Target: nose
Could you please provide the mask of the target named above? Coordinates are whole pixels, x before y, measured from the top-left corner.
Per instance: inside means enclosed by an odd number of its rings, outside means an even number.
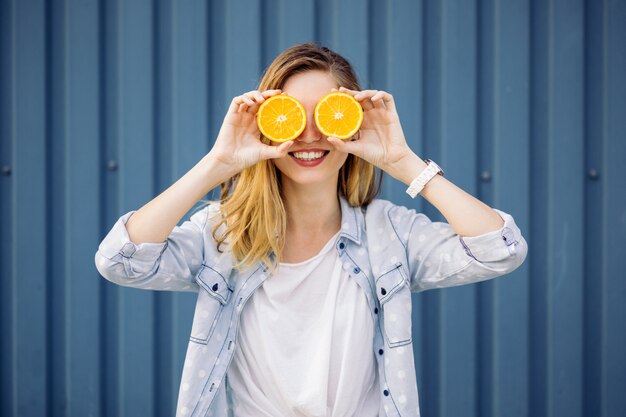
[[[303,143],[313,143],[321,140],[323,136],[321,132],[318,130],[314,120],[313,112],[308,112],[307,116],[307,120],[305,128],[298,138],[296,140]]]

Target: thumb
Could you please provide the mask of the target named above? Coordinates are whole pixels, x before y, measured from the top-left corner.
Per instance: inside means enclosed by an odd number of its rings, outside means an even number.
[[[286,156],[289,150],[292,146],[294,142],[292,141],[288,141],[283,143],[278,146],[265,145],[263,152],[263,159],[277,158],[281,158]]]
[[[361,143],[358,141],[353,142],[348,140],[342,140],[335,137],[329,136],[328,141],[333,145],[336,150],[343,152],[356,154],[358,156],[360,153],[361,147]]]

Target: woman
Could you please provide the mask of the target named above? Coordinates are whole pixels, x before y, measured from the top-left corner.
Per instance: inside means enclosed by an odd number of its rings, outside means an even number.
[[[140,209],[121,216],[95,253],[97,269],[105,278],[121,285],[158,290],[197,291],[198,299],[179,393],[177,416],[419,416],[419,405],[411,343],[411,292],[477,282],[511,272],[525,260],[527,244],[510,214],[489,207],[444,178],[436,163],[423,161],[407,145],[391,93],[361,89],[349,62],[331,50],[308,43],[286,49],[266,70],[258,88],[233,99],[212,150],[182,178]],[[300,100],[307,113],[306,129],[294,140],[276,145],[260,135],[254,115],[265,99],[284,92]],[[326,93],[339,90],[354,95],[366,112],[361,130],[351,141],[322,136],[312,119],[315,105]],[[407,185],[411,196],[418,192],[441,212],[448,222],[431,222],[425,215],[377,198],[380,183],[376,181],[375,166]],[[201,197],[222,183],[221,201],[211,202],[180,226],[176,225]],[[302,158],[318,162],[303,164]]]

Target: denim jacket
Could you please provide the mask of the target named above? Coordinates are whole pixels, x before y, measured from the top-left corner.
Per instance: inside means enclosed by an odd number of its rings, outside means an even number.
[[[351,207],[343,196],[339,195],[342,214],[342,226],[335,248],[343,262],[343,266],[364,292],[375,324],[375,335],[372,348],[377,360],[381,397],[380,416],[397,417],[419,416],[419,403],[412,345],[411,292],[475,283],[510,273],[522,264],[527,254],[527,244],[511,215],[495,209],[505,222],[502,228],[475,237],[462,237],[456,234],[447,222],[432,222],[426,215],[382,199],[375,199],[366,207]],[[135,244],[129,240],[125,224],[134,210],[121,216],[102,241],[95,255],[96,268],[104,278],[120,285],[153,290],[192,291],[198,295],[179,391],[176,416],[233,416],[230,388],[225,377],[233,356],[237,339],[240,314],[250,296],[272,273],[261,263],[243,271],[234,270],[231,254],[218,252],[211,233],[213,226],[212,216],[219,213],[219,202],[214,202],[195,213],[180,226],[176,226],[165,242]]]

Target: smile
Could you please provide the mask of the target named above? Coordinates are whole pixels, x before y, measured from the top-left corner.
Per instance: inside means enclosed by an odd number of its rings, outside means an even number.
[[[302,166],[312,167],[317,165],[321,163],[329,153],[331,151],[327,150],[325,151],[303,152],[289,152],[289,154],[293,159],[297,163]]]
[[[290,155],[291,155],[298,159],[306,161],[310,161],[312,160],[319,159],[326,155],[330,151],[321,151],[319,152],[291,152]]]

